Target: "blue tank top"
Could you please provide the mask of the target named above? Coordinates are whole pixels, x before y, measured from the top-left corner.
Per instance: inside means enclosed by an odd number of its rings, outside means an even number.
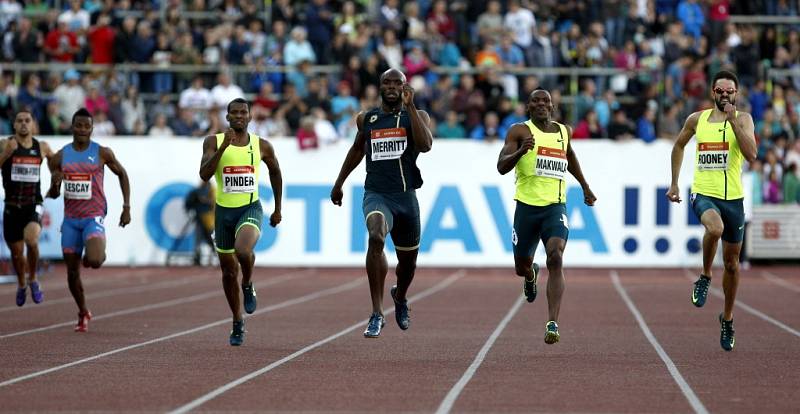
[[[100,159],[100,145],[90,140],[88,148],[79,152],[74,149],[72,143],[65,145],[62,150],[62,161],[61,165],[64,176],[63,180],[64,186],[64,201],[65,205],[64,216],[70,218],[83,218],[104,217],[107,212],[107,205],[103,187],[104,179],[104,167]]]
[[[366,166],[367,174],[365,182],[365,190],[383,193],[404,192],[420,188],[423,182],[420,171],[416,165],[416,160],[419,154],[414,143],[409,115],[406,110],[402,110],[396,114],[384,112],[379,107],[365,114],[362,127],[363,132],[366,136],[365,144]]]

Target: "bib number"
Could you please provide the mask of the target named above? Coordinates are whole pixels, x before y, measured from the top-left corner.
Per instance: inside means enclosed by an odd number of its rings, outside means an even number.
[[[558,149],[540,146],[538,147],[535,167],[535,175],[545,177],[564,180],[567,171],[568,163],[566,156],[566,151]]]
[[[392,128],[390,129],[384,129],[372,130],[370,142],[372,153],[371,157],[372,161],[399,159],[402,155],[406,148],[407,142],[407,136],[405,128]]]
[[[223,167],[222,177],[223,179],[223,193],[254,193],[256,189],[255,167],[248,165],[246,166],[227,166]]]
[[[92,197],[92,187],[91,174],[65,173],[64,176],[64,195],[66,199],[77,200],[90,200]]]
[[[713,143],[698,143],[698,156],[697,169],[700,171],[718,171],[727,170],[728,166],[729,150],[729,142],[717,142]]]
[[[11,180],[16,182],[35,183],[39,181],[41,159],[34,157],[12,157]]]

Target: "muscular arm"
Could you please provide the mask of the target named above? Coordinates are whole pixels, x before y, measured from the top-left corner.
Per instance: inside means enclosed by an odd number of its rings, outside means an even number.
[[[216,136],[211,135],[206,137],[203,144],[203,153],[199,174],[203,181],[208,181],[214,174],[222,155],[229,144],[229,140],[224,140],[220,148],[217,148],[216,141]]]
[[[514,168],[521,157],[529,150],[533,148],[533,139],[528,128],[523,124],[514,124],[509,130],[506,135],[505,141],[498,158],[497,166],[498,172],[502,175],[506,174]]]
[[[261,159],[264,161],[268,169],[270,182],[274,198],[274,210],[273,217],[271,220],[271,225],[275,226],[280,220],[275,221],[275,215],[280,216],[282,201],[282,176],[279,164],[272,145],[264,139],[260,139],[260,145]]]
[[[411,130],[413,135],[413,139],[416,149],[424,153],[430,151],[432,147],[433,136],[429,126],[430,124],[430,118],[426,111],[422,110],[417,110],[412,103],[408,111],[411,124]]]
[[[50,169],[50,165],[49,161],[55,156],[55,153],[53,152],[51,147],[46,142],[42,141],[40,141],[40,147],[43,158],[47,159],[48,161],[48,167],[52,174],[52,169]]]
[[[364,112],[362,112],[357,115],[356,121],[358,130],[355,139],[346,156],[335,183],[331,191],[331,199],[334,204],[341,206],[342,198],[342,187],[346,179],[349,175],[360,163],[364,156],[365,134],[363,130]]]
[[[684,154],[684,148],[688,142],[695,134],[700,112],[696,112],[688,117],[683,127],[676,138],[671,155],[671,185],[666,195],[669,200],[675,202],[681,202],[680,193],[678,185],[679,176]]]
[[[748,162],[752,162],[756,159],[757,153],[757,149],[754,132],[754,123],[752,117],[749,113],[741,113],[737,116],[736,120],[730,123],[742,153]]]
[[[9,137],[8,139],[0,141],[0,165],[10,158],[14,151],[8,143],[14,137]]]
[[[62,150],[60,150],[52,156],[48,158],[48,168],[51,174],[51,184],[46,196],[54,199],[60,196],[60,189],[63,176],[61,165],[63,155]]]
[[[112,150],[106,147],[100,147],[100,154],[102,161],[114,174],[118,176],[123,199],[123,207],[120,222],[120,226],[124,227],[126,225],[130,222],[130,188],[129,179],[126,170],[116,158]]]

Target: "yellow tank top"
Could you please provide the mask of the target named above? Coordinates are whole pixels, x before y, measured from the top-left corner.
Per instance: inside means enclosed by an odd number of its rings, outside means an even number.
[[[744,159],[733,130],[729,122],[707,122],[713,110],[709,109],[702,112],[698,120],[696,131],[697,146],[695,160],[695,172],[691,192],[726,200],[732,200],[739,199],[744,197],[741,179],[741,169]]]
[[[554,122],[560,128],[558,133],[546,133],[539,130],[530,119],[525,124],[530,129],[535,141],[534,148],[521,157],[515,166],[516,182],[516,190],[515,199],[526,204],[536,206],[546,206],[552,204],[566,202],[566,178],[568,163],[566,155],[569,137],[566,127],[562,124]]]
[[[259,195],[258,190],[260,163],[260,139],[257,135],[249,134],[249,144],[244,146],[237,146],[231,145],[226,148],[218,164],[215,174],[217,188],[216,195],[216,203],[223,207],[233,208],[247,205],[257,200]],[[217,145],[218,149],[224,139],[224,133],[216,134]]]

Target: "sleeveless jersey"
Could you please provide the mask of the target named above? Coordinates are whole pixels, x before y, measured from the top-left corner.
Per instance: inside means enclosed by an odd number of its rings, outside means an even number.
[[[411,129],[411,123],[407,110],[401,110],[398,114],[384,112],[378,107],[365,114],[363,122],[362,131],[366,135],[364,152],[366,156],[366,171],[365,190],[382,193],[404,192],[420,188],[423,182],[416,162],[419,152],[415,146]]]
[[[515,200],[534,206],[545,206],[553,204],[566,202],[566,178],[568,163],[566,154],[569,141],[569,135],[566,127],[562,124],[555,122],[559,130],[555,133],[546,133],[539,130],[529,119],[525,124],[531,132],[535,141],[534,147],[521,157],[515,166],[516,182]]]
[[[744,197],[741,179],[741,170],[744,159],[734,132],[728,121],[713,123],[708,121],[713,110],[709,109],[701,112],[696,129],[696,136],[697,144],[695,162],[695,172],[691,189],[692,193],[696,193],[725,200],[732,200],[739,199]]]
[[[258,184],[261,158],[260,153],[260,137],[254,134],[249,134],[249,143],[244,146],[229,145],[225,150],[219,161],[215,174],[217,188],[216,195],[216,203],[221,206],[231,208],[246,206],[259,199]],[[217,148],[221,145],[224,139],[224,133],[216,134]]]
[[[62,150],[62,159],[61,166],[63,174],[64,192],[64,215],[68,218],[83,218],[104,217],[107,212],[107,203],[103,188],[104,180],[104,166],[101,162],[100,155],[100,145],[91,140],[87,149],[80,151],[75,150],[72,143],[65,145]]]
[[[18,205],[23,205],[38,204],[43,202],[41,191],[40,176],[40,172],[42,161],[41,147],[39,141],[32,137],[32,144],[30,148],[23,148],[21,144],[2,165],[2,179],[5,196],[5,202]]]

